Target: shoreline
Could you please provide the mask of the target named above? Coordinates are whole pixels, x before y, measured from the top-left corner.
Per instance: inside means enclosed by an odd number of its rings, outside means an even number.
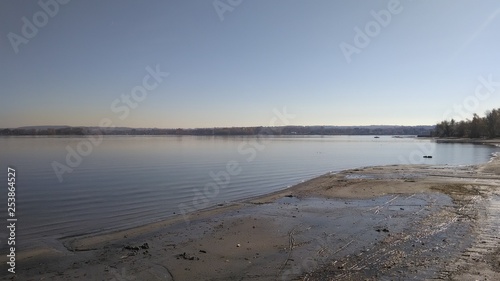
[[[431,138],[429,139],[433,139],[438,143],[466,143],[475,144],[488,145],[492,145],[498,147],[500,147],[500,138],[490,139],[480,139],[460,138]]]
[[[341,276],[325,267],[327,261],[346,257],[319,257],[312,255],[306,243],[300,246],[284,243],[294,237],[298,240],[297,225],[307,224],[309,220],[329,221],[321,213],[347,212],[347,216],[358,217],[361,210],[348,208],[352,205],[362,205],[375,200],[402,200],[402,206],[414,198],[420,203],[429,205],[417,214],[428,214],[419,219],[425,220],[447,209],[446,219],[451,213],[448,209],[450,204],[444,196],[451,198],[458,209],[464,207],[455,193],[465,196],[498,196],[500,173],[500,160],[498,156],[485,164],[463,167],[436,167],[425,165],[399,165],[359,168],[323,175],[276,192],[190,213],[190,223],[186,224],[183,217],[179,215],[155,223],[113,232],[62,238],[60,245],[28,252],[19,252],[18,261],[29,266],[20,273],[24,277],[32,277],[37,272],[37,264],[42,261],[48,264],[44,274],[48,279],[62,280],[64,275],[78,276],[71,280],[87,279],[89,272],[97,272],[112,277],[117,269],[124,268],[129,271],[128,275],[145,280],[164,280],[157,276],[170,276],[166,280],[184,280],[209,276],[219,277],[222,272],[229,275],[229,279],[239,275],[240,269],[252,269],[257,260],[263,261],[261,265],[268,264],[278,256],[297,254],[295,258],[286,257],[284,263],[278,266],[280,274],[287,272],[294,278],[307,275],[310,280],[320,280],[325,276]],[[230,258],[231,254],[243,248],[238,240],[247,240],[252,249],[258,248],[259,255],[253,253],[251,257],[241,257],[245,252]],[[142,256],[155,265],[155,275],[134,266]],[[382,208],[387,216],[394,216],[392,208],[383,209],[389,204],[385,201],[376,203],[372,208]],[[346,208],[324,206],[311,212],[311,204],[340,204]],[[299,264],[312,256],[316,263],[313,269]],[[398,224],[375,230],[376,235],[385,230],[397,233]],[[256,280],[275,280],[276,276],[265,271]],[[70,269],[59,266],[61,260],[70,260],[76,265]],[[304,239],[314,241],[322,235],[304,234]],[[455,226],[465,232],[471,231],[466,224]],[[344,250],[360,251],[350,243]],[[198,269],[190,266],[196,262],[206,264]],[[201,244],[205,244],[204,249],[187,251]],[[208,246],[221,244],[222,252]],[[472,225],[481,219],[476,214],[476,219],[466,222]],[[432,200],[445,203],[431,205]],[[281,211],[291,206],[297,206],[285,212]],[[473,244],[462,246],[462,252]],[[411,214],[402,214],[407,219],[411,219]],[[376,244],[372,237],[367,239],[371,243]],[[348,227],[346,223],[340,223],[341,227]],[[159,266],[155,259],[163,260]],[[413,207],[406,206],[399,209],[408,209]],[[233,240],[228,244],[222,240]],[[313,252],[320,246],[313,246]],[[174,270],[180,267],[188,270]],[[220,238],[218,232],[225,233]],[[221,270],[213,272],[214,267]],[[497,277],[495,270],[491,275]],[[370,221],[363,221],[367,226]],[[98,259],[102,262],[92,263]],[[238,235],[246,238],[238,239]],[[275,268],[268,271],[276,272]],[[444,218],[444,223],[450,222]]]

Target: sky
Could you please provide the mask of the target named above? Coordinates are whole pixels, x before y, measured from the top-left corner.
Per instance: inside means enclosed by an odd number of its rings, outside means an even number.
[[[438,1],[384,0],[376,1],[220,0],[104,1],[50,0],[30,1],[0,0],[0,128],[41,125],[99,126],[103,120],[114,126],[172,128],[287,125],[276,121],[276,112],[287,111],[289,125],[432,125],[444,119],[467,119],[475,112],[482,116],[487,109],[500,108],[500,1]]]

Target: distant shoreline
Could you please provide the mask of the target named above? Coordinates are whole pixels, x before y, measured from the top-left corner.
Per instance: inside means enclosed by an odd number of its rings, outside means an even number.
[[[431,136],[434,126],[423,125],[421,126],[400,126],[382,125],[360,126],[302,126],[288,125],[286,126],[263,126],[241,127],[220,127],[198,128],[138,128],[116,127],[81,127],[41,126],[14,128],[0,128],[0,135],[6,136],[27,135],[72,135],[76,136],[89,135],[187,135],[220,136],[248,136],[252,135],[257,136],[282,135],[364,135],[375,136],[379,135],[396,136]]]
[[[434,138],[434,140],[438,143],[461,143],[478,144],[487,145],[500,146],[500,138],[490,139],[480,139],[460,138]]]

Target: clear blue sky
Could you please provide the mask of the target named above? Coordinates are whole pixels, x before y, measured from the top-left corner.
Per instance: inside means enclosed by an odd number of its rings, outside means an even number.
[[[481,100],[473,95],[481,76],[500,82],[500,1],[420,1],[401,0],[396,13],[379,31],[373,29],[369,44],[350,56],[349,64],[340,47],[342,41],[355,47],[356,26],[362,30],[375,18],[370,11],[388,10],[389,1],[318,1],[220,0],[219,10],[229,6],[231,10],[217,12],[213,0],[171,1],[76,1],[50,6],[53,16],[47,15],[37,1],[0,1],[0,128],[34,125],[52,125],[97,126],[102,118],[109,118],[116,126],[169,128],[174,127],[247,126],[270,124],[274,109],[285,108],[296,117],[290,123],[300,125],[434,124],[455,106],[469,101],[469,108],[482,115],[486,109],[500,107],[500,85],[495,84],[489,97]],[[123,94],[129,95],[134,87],[141,86],[148,66],[157,67],[170,74],[125,116],[111,110],[111,104]],[[35,20],[41,26],[32,38],[23,37],[23,16],[33,25]],[[453,116],[468,118],[473,114],[470,109]]]

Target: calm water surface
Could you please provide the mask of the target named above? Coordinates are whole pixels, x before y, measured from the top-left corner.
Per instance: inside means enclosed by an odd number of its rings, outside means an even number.
[[[62,174],[63,182],[59,181],[52,167],[54,160],[66,166],[67,147],[75,148],[87,137],[0,137],[0,161],[4,171],[0,176],[1,182],[7,183],[7,166],[15,167],[17,171],[16,215],[18,219],[17,230],[18,243],[21,248],[65,236],[133,226],[155,221],[187,211],[276,191],[327,172],[365,166],[394,164],[421,163],[441,165],[466,165],[486,162],[498,148],[471,144],[437,144],[429,140],[383,137],[376,139],[371,136],[300,136],[259,139],[254,137],[139,136],[138,136],[108,136],[97,146],[93,146],[90,155],[82,157],[82,162],[70,173]],[[0,239],[1,247],[5,247],[6,232],[2,230]],[[6,189],[0,195],[1,202],[6,202]],[[5,222],[6,214],[6,209],[0,213],[0,219]],[[226,173],[228,162],[233,175]],[[433,159],[422,159],[427,154],[433,155]],[[210,176],[211,171],[216,179]]]

